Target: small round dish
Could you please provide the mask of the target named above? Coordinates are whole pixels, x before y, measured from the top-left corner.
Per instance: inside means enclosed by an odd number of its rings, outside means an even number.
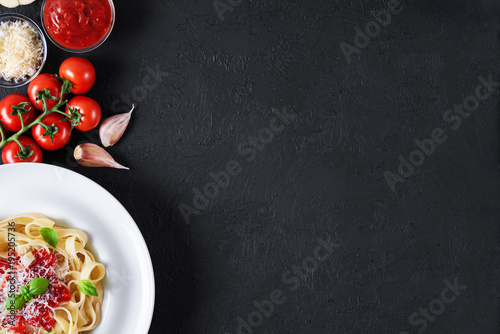
[[[24,79],[17,81],[13,79],[7,80],[0,76],[0,87],[7,88],[13,88],[20,87],[28,83],[36,77],[42,70],[45,64],[47,57],[47,43],[44,35],[42,31],[38,25],[34,21],[27,17],[23,15],[14,13],[6,13],[4,14],[0,14],[0,22],[7,22],[11,21],[13,22],[17,21],[26,22],[32,26],[38,34],[43,46],[43,57],[38,69],[32,76],[26,76]]]
[[[83,53],[88,52],[94,50],[103,44],[107,40],[111,33],[113,29],[116,15],[113,0],[103,0],[109,3],[110,8],[111,12],[110,22],[106,32],[97,42],[91,45],[79,48],[77,47],[71,47],[63,45],[62,43],[57,41],[58,37],[51,35],[51,31],[47,26],[49,22],[47,22],[46,12],[47,8],[51,2],[60,1],[60,2],[65,0],[44,0],[41,7],[41,16],[42,26],[45,33],[51,42],[58,47],[63,50],[67,52],[74,53]],[[74,37],[80,35],[70,31],[66,31],[64,35]],[[73,15],[67,15],[68,18],[72,17],[80,17],[82,13],[73,13]],[[56,11],[60,15],[62,10],[59,6]],[[58,20],[57,25],[60,27],[64,26]],[[56,19],[61,21],[61,18]]]

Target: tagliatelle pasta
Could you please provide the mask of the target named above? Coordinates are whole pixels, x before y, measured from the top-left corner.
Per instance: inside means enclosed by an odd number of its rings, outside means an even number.
[[[103,295],[101,282],[105,275],[105,267],[95,259],[94,255],[85,248],[88,241],[87,235],[80,230],[58,227],[55,222],[39,214],[27,214],[0,221],[0,334],[20,333],[25,334],[44,334],[52,331],[57,334],[77,334],[94,329],[99,321]],[[36,278],[44,278],[51,283],[41,295],[33,295],[31,300],[26,300],[24,306],[15,312],[7,309],[12,295],[22,294],[21,286],[29,287],[29,282]],[[57,248],[51,247],[40,234],[42,227],[54,231],[58,242]],[[83,281],[96,288],[97,296],[80,291],[79,285]]]

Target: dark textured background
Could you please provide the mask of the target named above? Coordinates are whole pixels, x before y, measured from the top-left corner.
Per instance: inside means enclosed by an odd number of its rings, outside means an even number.
[[[117,2],[117,22],[112,36],[101,48],[84,56],[95,64],[99,81],[88,95],[101,102],[106,116],[125,110],[132,101],[138,105],[129,129],[119,144],[109,150],[117,160],[131,167],[130,172],[76,167],[70,153],[81,140],[98,142],[96,136],[75,135],[66,151],[46,155],[46,162],[66,166],[95,180],[116,196],[131,213],[144,235],[154,263],[157,283],[156,311],[150,333],[237,333],[237,317],[247,318],[256,309],[252,302],[267,299],[275,288],[283,289],[286,299],[253,333],[418,333],[500,333],[499,280],[499,97],[498,90],[454,131],[443,120],[443,112],[473,93],[480,75],[499,80],[499,54],[500,3],[495,0],[425,0],[404,2],[404,10],[347,64],[339,45],[342,41],[352,44],[356,26],[362,29],[371,19],[370,11],[388,8],[387,1],[346,1],[332,0],[284,1],[243,0],[220,20],[210,0],[142,1],[121,0]],[[426,139],[437,126],[447,131],[448,139],[393,193],[384,178],[384,171],[398,172],[398,155],[406,157],[415,149],[414,139]],[[243,169],[206,209],[186,224],[177,207],[182,203],[193,205],[193,187],[200,189],[210,181],[209,172],[218,172],[231,160],[239,160]],[[293,292],[282,280],[282,273],[313,254],[317,237],[329,235],[341,245]],[[236,152],[239,144],[269,125],[273,108],[297,114],[295,119],[248,163]],[[409,316],[439,297],[447,281],[456,279],[468,288],[425,328],[409,324]],[[51,44],[45,72],[56,72],[61,61],[69,56]],[[154,89],[144,90],[143,81],[151,71],[169,72]],[[12,10],[37,18],[40,0],[28,7]]]

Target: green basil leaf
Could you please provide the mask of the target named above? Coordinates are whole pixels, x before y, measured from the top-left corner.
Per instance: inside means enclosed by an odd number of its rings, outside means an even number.
[[[45,228],[41,228],[39,232],[43,239],[50,245],[55,248],[57,248],[58,244],[58,238],[56,233],[53,229],[44,227]]]
[[[24,299],[21,295],[13,295],[7,300],[6,305],[6,309],[9,311],[17,311],[21,309],[25,304],[26,303]]]
[[[26,302],[31,301],[33,296],[32,295],[29,290],[26,286],[21,286],[20,289],[20,294],[24,299]]]
[[[29,288],[29,293],[32,295],[40,295],[44,293],[47,289],[50,283],[51,282],[47,279],[41,278],[36,278],[32,280],[31,280],[28,286]]]
[[[23,295],[29,293],[29,289],[25,286],[21,286],[19,291],[21,295]]]
[[[78,287],[80,291],[84,294],[88,296],[93,296],[97,297],[98,295],[97,290],[95,286],[91,281],[87,280],[83,280],[78,283]]]
[[[31,301],[33,299],[33,295],[29,293],[28,294],[22,295],[23,299],[27,302]]]

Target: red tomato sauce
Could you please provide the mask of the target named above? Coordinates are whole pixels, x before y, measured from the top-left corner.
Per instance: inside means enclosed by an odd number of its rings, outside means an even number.
[[[45,5],[43,21],[46,30],[52,39],[59,44],[64,47],[72,49],[84,49],[93,47],[104,38],[110,28],[112,21],[112,13],[110,4],[108,0],[47,0]]]
[[[42,327],[48,332],[54,329],[55,322],[52,309],[71,300],[71,293],[67,287],[55,276],[53,269],[57,263],[57,259],[55,255],[51,254],[44,249],[32,251],[35,259],[28,268],[20,266],[20,256],[16,257],[15,270],[27,272],[29,275],[15,275],[25,277],[18,283],[26,287],[32,279],[40,277],[48,279],[50,283],[46,291],[41,295],[36,296],[21,309],[15,313],[14,327],[10,324],[11,318],[5,318],[2,323],[2,328],[8,328],[16,333],[23,334],[28,334],[29,332],[27,325],[37,328]],[[6,280],[2,282],[2,289],[9,288],[9,284]],[[2,263],[0,267],[6,267]]]

